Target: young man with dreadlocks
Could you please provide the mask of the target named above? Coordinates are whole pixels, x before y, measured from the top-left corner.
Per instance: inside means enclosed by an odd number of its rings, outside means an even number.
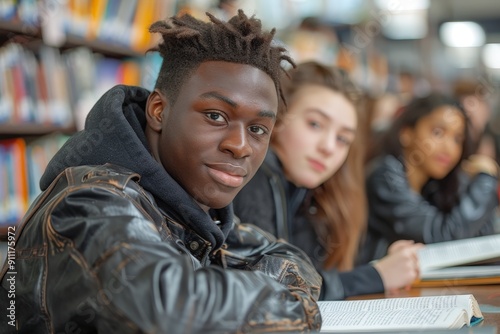
[[[21,333],[199,333],[307,331],[320,329],[321,319],[316,302],[322,281],[306,256],[295,248],[251,226],[235,223],[231,203],[238,191],[249,181],[263,161],[275,121],[284,102],[279,81],[282,61],[292,62],[283,49],[273,44],[274,31],[263,31],[259,20],[248,17],[241,11],[226,23],[209,15],[210,21],[206,23],[189,16],[177,17],[151,25],[150,32],[162,34],[163,40],[158,49],[164,59],[154,92],[137,87],[118,86],[111,89],[98,101],[88,115],[84,130],[74,135],[53,158],[40,182],[43,192],[32,205],[16,231],[15,300],[7,297],[14,271],[4,266],[2,273],[2,310],[14,303],[15,313],[0,330],[3,334],[15,328]]]

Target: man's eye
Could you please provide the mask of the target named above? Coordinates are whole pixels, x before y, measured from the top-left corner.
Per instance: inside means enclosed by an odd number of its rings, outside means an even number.
[[[210,112],[206,114],[209,119],[216,122],[224,122],[224,118],[218,113],[214,112]]]
[[[249,128],[251,132],[258,135],[262,135],[267,133],[265,129],[259,126],[252,126]]]

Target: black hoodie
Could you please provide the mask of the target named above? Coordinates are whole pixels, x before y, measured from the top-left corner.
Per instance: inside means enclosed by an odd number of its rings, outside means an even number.
[[[159,206],[170,215],[186,224],[203,238],[208,241],[217,249],[222,245],[232,225],[233,218],[232,206],[217,210],[212,213],[222,222],[218,225],[214,224],[212,218],[201,209],[187,192],[167,173],[161,164],[154,159],[150,153],[144,130],[146,125],[145,107],[150,92],[144,88],[119,85],[111,89],[101,97],[89,113],[86,120],[84,129],[72,136],[50,161],[40,181],[40,188],[44,191],[64,168],[85,165],[101,165],[109,163],[124,167],[141,175],[140,185],[154,196]]]

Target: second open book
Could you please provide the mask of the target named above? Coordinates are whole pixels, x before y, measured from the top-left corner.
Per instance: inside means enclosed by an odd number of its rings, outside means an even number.
[[[483,320],[483,316],[474,295],[456,295],[376,299],[348,301],[318,301],[323,320],[321,332],[384,332],[408,330],[442,329],[461,328],[465,326],[472,326]]]
[[[419,251],[420,273],[421,274],[420,281],[413,285],[418,286],[430,286],[448,284],[500,284],[500,238],[500,234],[486,236],[429,244]],[[486,265],[477,265],[481,263]]]

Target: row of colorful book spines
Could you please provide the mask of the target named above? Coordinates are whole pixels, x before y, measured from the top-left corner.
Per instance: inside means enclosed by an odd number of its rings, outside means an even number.
[[[59,123],[59,118],[68,118],[70,114],[68,103],[60,99],[56,94],[65,89],[64,74],[60,69],[60,64],[56,61],[60,59],[44,49],[38,62],[33,52],[25,50],[21,45],[12,43],[0,49],[0,122],[11,120],[28,122],[35,121],[45,122],[46,114],[45,104],[52,109],[50,120],[54,120],[54,123]],[[39,105],[35,111],[35,103]]]
[[[0,221],[8,223],[12,223],[21,216],[27,207],[29,195],[28,188],[28,177],[26,159],[26,145],[24,140],[20,139],[14,139],[0,142],[0,163],[3,183],[0,187]]]
[[[48,162],[55,153],[62,145],[67,138],[66,136],[58,135],[44,138],[32,143],[27,144],[25,140],[21,138],[0,141],[0,168],[2,181],[0,184],[0,224],[10,224],[15,223],[20,220],[25,213],[29,205],[40,192],[38,182],[46,167]]]
[[[47,64],[40,58],[34,72],[31,60],[35,58],[34,54],[28,50],[19,51],[16,47],[7,47],[0,50],[0,94],[0,123],[21,123],[30,122],[42,124],[51,124],[64,126],[73,123],[71,106],[75,106],[78,102],[79,94],[86,93],[79,90],[79,84],[71,81],[80,80],[82,76],[69,76],[72,71],[69,67],[53,69],[52,65],[58,61],[58,67],[69,66],[67,62],[56,59],[47,59]],[[87,83],[87,85],[96,89],[101,93],[116,84],[140,85],[143,77],[154,75],[151,68],[156,68],[160,65],[149,63],[143,59],[130,59],[122,60],[107,58],[95,57],[92,69],[100,79],[95,84]],[[102,88],[104,82],[107,86]],[[72,87],[76,91],[71,91]]]
[[[13,20],[18,19],[23,22],[29,24],[38,24],[39,20],[39,14],[40,10],[38,5],[39,1],[35,0],[2,0],[0,3],[0,19],[5,20]]]
[[[154,41],[148,30],[149,26],[157,20],[163,19],[172,15],[175,9],[176,0],[72,0],[55,2],[51,1],[19,0],[17,1],[3,1],[6,3],[0,5],[0,19],[7,21],[19,21],[26,25],[35,26],[51,21],[51,16],[58,16],[57,22],[61,22],[61,29],[67,33],[92,40],[96,39],[110,42],[125,46],[137,51],[147,50]],[[56,12],[53,6],[62,6]]]

